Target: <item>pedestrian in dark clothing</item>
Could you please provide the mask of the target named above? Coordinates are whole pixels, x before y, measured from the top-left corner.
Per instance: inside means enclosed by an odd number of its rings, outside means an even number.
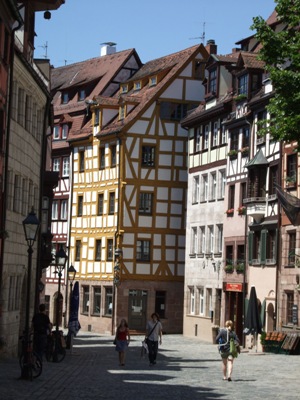
[[[35,314],[32,320],[32,326],[34,334],[34,349],[41,359],[43,359],[43,355],[46,349],[47,345],[47,337],[51,332],[52,325],[48,316],[46,313],[46,309],[45,304],[40,304],[39,308],[39,312]]]
[[[159,317],[157,313],[153,313],[151,316],[151,320],[148,321],[146,327],[146,340],[148,347],[149,352],[148,356],[149,358],[150,366],[156,364],[156,359],[158,351],[158,345],[163,343],[162,342],[162,325],[160,321],[159,322]]]

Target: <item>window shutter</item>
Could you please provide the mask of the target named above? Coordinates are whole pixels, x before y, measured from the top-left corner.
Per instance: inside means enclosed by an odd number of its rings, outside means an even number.
[[[250,231],[248,235],[248,260],[249,264],[252,264],[253,254],[253,242],[254,232],[252,232]]]
[[[266,264],[266,249],[267,237],[268,231],[265,229],[264,228],[261,232],[261,236],[260,251],[260,263],[264,265]]]
[[[275,238],[274,253],[274,257],[276,264],[277,262],[278,257],[277,253],[277,249],[278,235],[278,229],[276,229],[275,232]]]

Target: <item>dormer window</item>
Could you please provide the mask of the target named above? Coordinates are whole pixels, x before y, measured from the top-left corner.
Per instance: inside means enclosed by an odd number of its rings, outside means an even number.
[[[122,86],[121,84],[120,92],[123,94],[128,92],[128,84],[123,84]]]
[[[68,124],[63,124],[62,127],[62,139],[66,139],[68,135],[69,128]]]
[[[125,105],[123,105],[119,107],[119,120],[121,120],[125,118],[126,114],[126,112]]]
[[[248,95],[248,74],[247,74],[240,76],[238,79],[238,95],[245,94],[243,95]]]
[[[68,136],[69,126],[67,123],[66,123],[59,125],[55,125],[53,129],[53,140],[56,140],[67,139]]]
[[[100,122],[100,110],[99,108],[95,110],[94,115],[94,126],[98,126]]]
[[[209,93],[214,94],[216,94],[217,88],[217,69],[215,68],[209,72]]]
[[[155,86],[157,83],[157,77],[155,76],[151,77],[149,79],[149,87]]]
[[[139,91],[141,88],[141,81],[136,81],[134,84],[134,89],[135,91]]]
[[[54,140],[58,140],[59,138],[60,131],[60,127],[59,125],[55,125],[53,129],[53,138]]]
[[[69,101],[69,96],[68,92],[64,92],[62,95],[62,102],[63,104],[67,104]]]
[[[86,94],[85,90],[84,89],[80,89],[78,92],[78,101],[82,101],[85,100]]]

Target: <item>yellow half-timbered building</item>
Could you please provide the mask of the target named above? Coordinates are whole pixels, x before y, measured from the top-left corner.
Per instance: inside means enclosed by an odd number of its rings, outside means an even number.
[[[202,84],[204,65],[208,55],[203,45],[197,45],[174,54],[151,61],[142,66],[132,77],[120,85],[120,92],[114,96],[95,96],[90,103],[93,114],[93,123],[84,127],[79,135],[69,138],[73,148],[73,192],[70,248],[80,286],[80,323],[84,329],[101,332],[111,332],[122,317],[127,319],[131,330],[144,331],[147,318],[155,311],[160,315],[164,331],[171,333],[182,333],[184,268],[185,258],[185,225],[187,174],[187,132],[180,125],[180,120],[203,99],[204,91]]]

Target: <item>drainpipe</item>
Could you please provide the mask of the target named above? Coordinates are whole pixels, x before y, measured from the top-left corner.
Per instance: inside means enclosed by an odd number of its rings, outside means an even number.
[[[120,211],[121,199],[121,150],[122,142],[120,138],[117,138],[117,140],[119,151],[119,155],[118,176],[118,205],[117,220],[114,245],[114,254],[117,244],[117,240],[120,230],[119,222],[120,220],[119,215]],[[113,305],[112,312],[112,321],[111,334],[114,335],[115,333],[116,322],[117,312],[116,314],[117,309],[116,305],[117,297],[117,287],[113,279],[113,297],[112,301]],[[113,259],[114,265],[116,261],[116,259],[115,254],[114,255]]]
[[[280,327],[281,330],[281,324],[279,321],[279,327],[278,324],[277,318],[279,314],[278,309],[278,304],[279,292],[278,294],[279,286],[279,282],[280,276],[279,271],[281,268],[282,261],[281,252],[281,246],[282,242],[280,238],[281,226],[281,213],[279,212],[281,208],[281,204],[278,200],[278,210],[277,231],[277,255],[276,253],[277,261],[276,272],[275,293],[275,304],[274,309],[275,311],[273,325],[273,330],[277,330]],[[280,148],[279,169],[280,174],[282,170],[282,159],[281,155],[283,154],[283,145],[281,140],[279,143]]]
[[[48,136],[47,132],[49,125],[49,113],[50,111],[52,99],[49,92],[47,95],[47,101],[45,106],[43,122],[43,128],[42,145],[40,163],[40,179],[39,202],[39,211],[38,213],[39,217],[40,222],[41,220],[41,215],[42,203],[44,184],[44,178],[46,167],[47,145]],[[39,304],[40,301],[39,282],[42,276],[42,272],[40,267],[41,247],[41,234],[38,235],[37,257],[36,274],[35,291],[35,295],[34,308],[35,312],[38,312]],[[49,85],[50,83],[50,76],[49,78]]]
[[[9,81],[8,98],[7,111],[6,138],[5,149],[5,164],[3,172],[2,202],[1,207],[2,205],[1,215],[2,213],[1,222],[1,227],[5,232],[6,222],[6,211],[8,183],[7,181],[8,175],[9,146],[10,140],[10,134],[11,116],[13,93],[13,81],[15,45],[15,33],[24,23],[21,18],[15,22],[19,23],[12,30],[10,49]],[[0,257],[0,288],[2,287],[3,271],[4,250],[5,244],[5,234],[2,238],[2,243]]]
[[[70,299],[71,291],[71,287],[70,290],[70,294],[69,291],[69,278],[68,269],[72,263],[72,261],[70,264],[70,252],[71,254],[70,247],[71,249],[70,242],[71,235],[72,219],[72,215],[69,220],[68,233],[67,239],[68,257],[68,267],[65,271],[67,275],[66,278],[66,286],[65,297],[66,295],[65,304],[65,314],[64,325],[67,329],[70,316],[69,309],[70,311],[70,304],[68,308],[68,300]],[[71,176],[70,183],[69,181],[70,194],[69,192],[68,209],[72,211],[73,193],[73,184],[74,178],[73,180],[74,175],[73,168],[73,147],[70,146],[72,150],[71,149],[70,156],[70,161],[72,160],[72,162],[70,162],[70,165],[71,170],[69,176]]]
[[[242,343],[243,349],[245,346],[245,336],[244,332],[245,324],[245,307],[246,301],[245,303],[246,293],[246,274],[248,271],[248,253],[247,249],[248,235],[247,237],[248,229],[248,216],[247,211],[245,216],[244,237],[245,259],[244,261],[245,265],[243,277],[243,315],[242,319],[243,333]],[[250,132],[249,139],[249,160],[253,152],[251,146],[252,145],[253,145],[251,140],[252,134],[252,127],[250,122],[245,118],[245,122],[249,125]],[[248,192],[248,172],[247,170],[246,189],[246,195]]]

